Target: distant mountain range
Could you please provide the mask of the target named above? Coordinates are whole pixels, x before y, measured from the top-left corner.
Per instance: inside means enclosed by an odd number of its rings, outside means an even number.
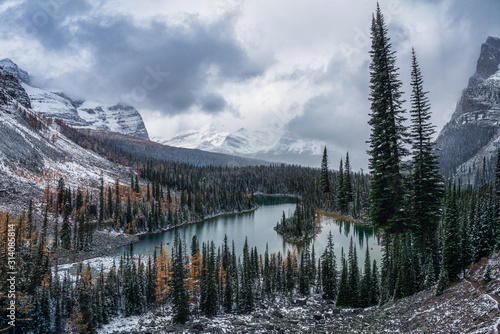
[[[234,132],[223,131],[213,124],[209,124],[199,129],[186,131],[170,139],[154,137],[151,140],[171,146],[187,148],[194,148],[207,151],[235,155],[277,162],[281,162],[318,167],[320,163],[324,144],[319,142],[300,138],[292,133],[281,129],[277,126],[270,126],[261,130],[250,130],[242,128]]]
[[[170,138],[151,138],[156,142],[170,146],[182,148],[194,149],[274,162],[282,162],[317,167],[319,166],[324,143],[301,138],[294,134],[285,130],[281,127],[272,125],[260,130],[250,130],[242,128],[234,132],[227,132],[214,125],[210,124],[198,129],[190,130]],[[77,99],[68,96],[65,92],[48,90],[34,86],[28,73],[9,59],[2,59],[0,65],[4,71],[14,76],[21,84],[29,98],[23,97],[27,107],[50,118],[63,120],[68,126],[81,129],[115,132],[148,140],[149,135],[139,111],[132,106],[121,104],[108,105],[93,101]]]
[[[444,126],[437,139],[437,147],[440,153],[440,166],[442,172],[445,176],[463,180],[463,184],[472,183],[477,183],[483,176],[487,179],[492,180],[497,156],[497,152],[500,146],[500,39],[495,37],[488,37],[486,41],[481,47],[481,51],[477,63],[476,72],[470,77],[467,88],[465,88],[450,121]]]

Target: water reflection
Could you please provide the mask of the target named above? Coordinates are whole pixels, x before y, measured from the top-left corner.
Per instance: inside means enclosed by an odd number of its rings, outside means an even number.
[[[256,200],[262,205],[258,210],[248,213],[223,216],[210,219],[202,223],[178,227],[182,238],[189,246],[193,235],[197,235],[199,242],[208,242],[213,240],[217,248],[223,244],[224,235],[227,235],[229,242],[234,240],[236,252],[241,255],[245,239],[248,238],[248,243],[251,248],[257,247],[259,253],[264,254],[267,243],[270,253],[281,252],[285,257],[288,250],[292,251],[295,247],[300,254],[303,245],[293,245],[285,242],[281,236],[272,229],[281,218],[283,210],[287,216],[293,213],[295,206],[295,199],[291,197],[274,197],[256,196]],[[359,259],[358,263],[362,266],[365,254],[364,248],[369,246],[371,258],[376,260],[380,265],[381,251],[377,235],[372,227],[354,224],[350,222],[332,218],[325,215],[320,216],[322,231],[313,239],[306,242],[315,248],[316,260],[324,251],[327,242],[328,232],[332,232],[338,266],[342,247],[347,252],[351,236],[355,242]],[[168,231],[160,234],[144,236],[134,247],[134,253],[141,255],[152,255],[155,247],[161,244],[172,246],[175,231]],[[115,254],[120,254],[127,249],[122,248]]]

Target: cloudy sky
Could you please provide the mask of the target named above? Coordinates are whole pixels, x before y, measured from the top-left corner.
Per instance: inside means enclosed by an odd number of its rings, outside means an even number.
[[[231,131],[244,127],[255,129],[270,127],[291,130],[305,138],[320,140],[328,145],[331,162],[335,165],[348,150],[355,169],[367,167],[368,104],[369,25],[377,3],[373,0],[26,0],[3,0],[0,4],[0,58],[8,57],[30,73],[38,86],[63,90],[74,96],[112,103],[119,101],[130,103],[140,110],[151,136],[174,137],[178,132],[212,123]],[[474,70],[481,45],[489,35],[500,37],[500,2],[496,0],[381,0],[380,4],[389,26],[389,33],[397,56],[405,91],[409,93],[410,49],[415,47],[433,107],[433,121],[439,130],[451,116],[461,92]]]

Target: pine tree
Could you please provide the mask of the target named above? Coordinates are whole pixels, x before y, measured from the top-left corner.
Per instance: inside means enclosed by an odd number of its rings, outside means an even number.
[[[495,195],[494,199],[495,209],[495,218],[494,216],[495,221],[496,233],[497,237],[496,240],[495,249],[500,250],[500,147],[497,152],[497,158],[495,172]]]
[[[442,265],[445,270],[446,277],[452,280],[457,279],[461,271],[459,243],[457,229],[459,226],[459,220],[455,185],[450,192],[450,197],[447,201],[445,216],[444,235],[442,257]]]
[[[348,275],[349,277],[348,268],[347,261],[346,261],[343,249],[342,247],[341,256],[341,272],[340,279],[338,287],[338,292],[336,305],[339,306],[349,306],[349,288]]]
[[[110,185],[107,188],[107,214],[108,218],[111,218],[113,215],[113,200],[112,195],[113,191]]]
[[[373,305],[378,303],[380,298],[380,287],[378,269],[376,262],[376,260],[373,260],[373,264],[371,274],[372,274],[371,287],[371,304]]]
[[[349,268],[348,273],[348,305],[354,307],[359,307],[359,285],[360,279],[358,263],[357,252],[353,242],[353,240],[351,236],[349,251],[348,256],[348,264]]]
[[[102,222],[104,218],[104,214],[105,210],[104,205],[105,201],[104,186],[104,180],[102,172],[100,177],[99,196],[99,228],[100,230],[100,225]]]
[[[172,256],[173,260],[172,265],[172,299],[173,309],[174,313],[173,320],[176,323],[184,324],[189,318],[189,297],[185,285],[185,281],[184,256],[182,244],[178,231],[176,230],[174,238],[174,245],[172,251]]]
[[[340,192],[341,196],[340,203],[341,201],[341,212],[348,212],[349,203],[353,201],[353,194],[351,178],[351,169],[349,159],[349,155],[347,152],[344,165],[342,181],[343,182],[341,186],[342,187]]]
[[[321,279],[323,291],[323,299],[335,300],[337,293],[337,280],[336,259],[334,251],[333,235],[330,230],[327,240],[327,244],[324,251],[323,255],[321,257]]]
[[[427,264],[425,268],[425,275],[424,284],[423,284],[425,289],[429,289],[435,285],[436,283],[436,279],[434,269],[434,265],[433,256],[428,256],[428,260]]]
[[[436,290],[436,295],[438,296],[444,293],[444,292],[449,285],[450,280],[448,274],[446,267],[443,265],[441,268],[440,274]]]
[[[61,246],[65,249],[70,249],[71,247],[71,228],[69,220],[69,217],[71,209],[70,205],[67,202],[65,206],[64,205],[63,220],[61,230]]]
[[[372,129],[369,140],[370,152],[369,166],[372,173],[370,195],[370,218],[373,224],[390,232],[401,232],[406,229],[404,216],[402,216],[405,192],[404,185],[404,179],[402,171],[402,161],[406,154],[404,146],[407,136],[404,124],[405,119],[402,115],[404,111],[402,107],[403,102],[401,89],[402,85],[397,72],[395,51],[391,51],[390,39],[387,35],[387,28],[379,4],[373,18],[371,30],[372,45],[370,53],[371,58],[370,69],[370,91],[371,111],[369,123]]]
[[[476,238],[475,242],[476,246],[476,260],[488,256],[495,246],[495,231],[494,208],[493,196],[491,188],[489,184],[484,184],[479,188],[478,195],[480,200],[478,202],[476,234]]]
[[[369,251],[368,247],[366,247],[365,259],[363,276],[361,281],[360,296],[360,307],[367,307],[371,305],[372,297],[373,281],[372,283],[371,263]]]
[[[321,189],[323,193],[330,193],[331,191],[331,187],[329,177],[328,166],[328,162],[327,149],[325,145],[321,165],[320,177],[320,181]]]
[[[252,278],[252,270],[250,262],[250,258],[248,242],[246,237],[243,249],[243,262],[241,284],[241,292],[243,307],[242,312],[248,313],[254,309],[254,294]]]
[[[119,222],[120,214],[120,198],[119,181],[117,177],[115,180],[115,199],[114,212],[115,224],[116,226]]]
[[[302,250],[301,255],[300,267],[299,272],[299,291],[301,295],[306,296],[310,295],[310,269],[311,255],[309,250],[309,246],[307,243]]]
[[[430,121],[431,116],[430,111],[430,104],[427,96],[428,92],[424,92],[422,75],[419,66],[414,49],[412,49],[412,60],[411,83],[412,88],[411,101],[411,120],[412,122],[411,131],[413,158],[412,189],[412,230],[420,237],[421,243],[421,248],[424,255],[429,242],[429,236],[433,236],[436,232],[441,214],[441,202],[443,194],[443,186],[442,178],[439,172],[437,157],[434,152],[433,141],[435,130]]]

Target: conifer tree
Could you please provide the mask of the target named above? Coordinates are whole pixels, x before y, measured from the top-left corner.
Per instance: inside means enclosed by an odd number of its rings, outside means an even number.
[[[340,279],[338,287],[338,292],[336,304],[338,306],[349,306],[349,297],[348,293],[349,293],[348,271],[348,267],[344,252],[342,247],[341,256],[341,272]]]
[[[370,54],[371,58],[370,69],[370,92],[371,110],[369,124],[372,129],[369,140],[370,150],[369,168],[372,172],[370,196],[370,218],[373,224],[378,227],[390,232],[401,232],[405,230],[404,222],[406,217],[402,216],[405,192],[402,168],[402,161],[406,154],[404,146],[407,137],[403,114],[402,84],[398,77],[395,52],[391,50],[392,47],[387,32],[387,28],[379,4],[372,21],[371,34],[372,44]]]
[[[456,280],[461,271],[460,261],[459,234],[456,233],[459,226],[459,220],[455,186],[454,185],[450,192],[449,200],[447,199],[444,228],[444,235],[442,257],[442,266],[446,272],[446,277],[452,280]],[[442,278],[443,274],[440,275],[440,280],[445,278]]]
[[[359,285],[360,279],[357,254],[356,248],[354,245],[352,237],[351,237],[349,250],[348,257],[348,264],[349,268],[348,273],[348,305],[354,307],[359,307]]]
[[[102,172],[100,177],[99,194],[99,228],[100,230],[100,225],[102,222],[104,218],[104,214],[105,210],[104,205],[105,201],[104,186],[104,180]]]
[[[373,305],[378,303],[380,298],[380,287],[378,269],[377,265],[376,260],[373,260],[373,264],[371,272],[372,276],[371,291],[371,304]]]
[[[120,216],[120,198],[119,181],[117,177],[115,180],[115,199],[114,212],[115,224],[118,224]]]
[[[368,247],[366,247],[364,270],[361,282],[360,293],[360,307],[367,307],[371,305],[373,284],[372,280],[371,265],[370,255]]]
[[[336,259],[334,251],[333,235],[330,230],[327,240],[327,244],[324,251],[323,255],[321,257],[321,279],[323,290],[323,299],[335,300],[337,293],[337,280]]]
[[[500,250],[500,146],[497,152],[497,158],[495,170],[495,195],[494,199],[495,211],[495,225],[497,238],[496,239],[495,249]]]
[[[321,165],[320,177],[320,181],[321,189],[323,193],[330,193],[331,191],[331,187],[329,177],[328,166],[328,162],[327,149],[325,145]]]
[[[436,295],[438,296],[442,294],[444,294],[443,293],[449,285],[450,280],[448,274],[446,267],[444,265],[442,266],[441,267],[440,274],[436,290]]]
[[[185,283],[184,254],[181,240],[177,229],[174,238],[174,245],[172,251],[172,271],[173,269],[172,278],[172,300],[174,315],[172,320],[176,323],[184,324],[189,318],[189,297],[186,288]]]
[[[62,227],[61,228],[61,246],[65,249],[70,249],[71,247],[71,229],[69,219],[69,217],[71,209],[70,205],[67,203],[64,207]]]
[[[476,260],[488,256],[495,246],[495,232],[494,209],[493,196],[491,188],[489,184],[484,184],[479,188],[478,195],[478,210],[477,215],[476,238],[475,242],[476,248],[475,254],[476,256]]]
[[[306,296],[310,295],[310,269],[311,255],[309,250],[309,246],[307,243],[302,250],[301,255],[300,267],[299,272],[299,291],[301,295]]]
[[[411,101],[411,131],[413,158],[412,187],[412,213],[411,218],[413,231],[420,237],[422,253],[425,254],[429,241],[435,234],[437,229],[441,213],[441,202],[443,194],[442,178],[439,172],[437,157],[434,153],[433,138],[435,132],[434,127],[430,122],[431,117],[429,100],[427,96],[428,92],[424,91],[423,86],[423,79],[416,56],[415,50],[412,48],[412,60],[411,83],[412,88]]]
[[[349,155],[347,152],[343,171],[342,183],[340,193],[341,212],[347,212],[349,203],[353,201],[353,193],[351,179],[351,169],[349,159]]]

